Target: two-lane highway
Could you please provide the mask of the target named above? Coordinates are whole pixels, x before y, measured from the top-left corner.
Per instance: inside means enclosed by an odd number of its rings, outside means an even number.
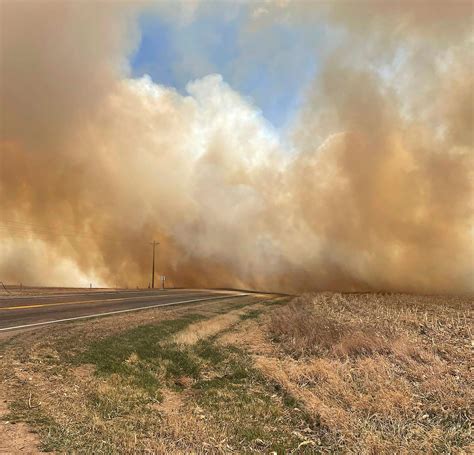
[[[162,306],[170,306],[209,300],[214,300],[230,298],[245,294],[237,292],[227,292],[204,290],[138,290],[136,291],[117,291],[83,292],[63,294],[55,294],[32,296],[17,296],[0,298],[0,332],[15,330],[62,322],[134,311]]]

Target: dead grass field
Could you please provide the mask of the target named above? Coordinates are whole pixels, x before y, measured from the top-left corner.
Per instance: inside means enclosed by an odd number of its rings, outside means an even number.
[[[471,422],[474,399],[472,384],[473,361],[472,299],[466,298],[368,294],[356,295],[327,294],[302,297],[271,314],[267,325],[269,336],[284,353],[272,358],[266,357],[258,360],[262,369],[303,404],[311,415],[326,432],[325,437],[332,446],[356,453],[451,453],[471,450]]]
[[[462,297],[319,293],[294,299],[251,297],[166,310],[160,309],[67,325],[27,332],[0,342],[2,392],[8,403],[8,412],[1,417],[12,439],[12,422],[24,422],[39,435],[26,440],[34,450],[103,454],[120,453],[410,453],[472,453],[471,412],[473,405],[472,375],[473,371],[472,298]]]

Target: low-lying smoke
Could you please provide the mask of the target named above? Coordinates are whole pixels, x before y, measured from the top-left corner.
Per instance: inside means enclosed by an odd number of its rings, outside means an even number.
[[[395,7],[382,7],[382,2],[358,2],[359,7],[279,3],[257,8],[245,33],[283,19],[297,27],[311,20],[325,20],[335,33],[293,126],[289,139],[282,140],[252,103],[229,86],[216,74],[188,83],[186,96],[145,78],[127,78],[127,57],[139,41],[136,20],[141,8],[124,4],[59,2],[1,2],[0,133],[0,277],[1,281],[53,284],[83,284],[87,277],[106,285],[148,285],[152,239],[158,240],[157,272],[166,274],[174,285],[257,288],[294,292],[317,289],[378,289],[420,292],[473,292],[473,93],[471,3],[455,2],[437,14],[429,3],[400,3]]]

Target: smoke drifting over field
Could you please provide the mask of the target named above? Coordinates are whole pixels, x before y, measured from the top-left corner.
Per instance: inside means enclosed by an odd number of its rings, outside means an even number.
[[[166,273],[176,285],[253,287],[287,291],[315,289],[380,289],[425,292],[473,292],[473,282],[473,70],[472,6],[470,2],[398,2],[394,4],[373,1],[349,5],[269,3],[255,7],[243,31],[252,40],[252,34],[277,20],[303,27],[309,21],[326,21],[329,35],[321,65],[287,136],[283,141],[253,103],[230,87],[219,74],[188,82],[186,97],[147,78],[130,79],[126,62],[140,40],[136,17],[148,6],[71,2],[1,2],[0,145],[0,281],[72,284],[89,277],[106,284],[147,285],[150,265],[150,239],[160,240],[157,271]],[[38,226],[51,227],[44,233]]]

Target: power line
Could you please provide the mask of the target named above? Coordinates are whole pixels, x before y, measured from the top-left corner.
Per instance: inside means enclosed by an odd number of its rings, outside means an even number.
[[[109,235],[99,234],[85,233],[78,230],[72,230],[70,229],[64,230],[59,227],[54,229],[50,226],[28,223],[17,222],[8,220],[6,222],[2,220],[0,223],[0,232],[8,232],[9,236],[15,236],[25,238],[32,236],[39,237],[44,236],[49,237],[51,236],[90,239],[101,241],[121,242],[123,241]]]
[[[30,223],[17,221],[7,220],[0,220],[0,227],[13,229],[18,230],[32,230],[52,232],[56,233],[60,231],[63,233],[77,234],[82,232],[77,229],[77,225],[70,224],[71,227],[64,227],[66,223],[61,223],[61,225],[54,226],[35,223]],[[86,225],[85,227],[90,227]]]
[[[73,232],[77,232],[78,223],[69,223],[61,221],[61,223],[53,226],[44,224],[27,222],[23,221],[3,219],[0,221],[0,225],[9,226],[16,228],[28,228],[44,230],[55,230],[59,229],[65,231],[63,230],[67,230]],[[89,225],[82,223],[81,226],[91,226]]]
[[[125,240],[113,239],[101,238],[98,236],[76,234],[54,233],[41,232],[29,231],[23,231],[11,232],[10,230],[4,231],[0,229],[0,238],[4,240],[9,238],[14,239],[36,239],[40,240],[49,241],[63,239],[74,240],[72,239],[84,240],[88,240],[98,242],[123,243]]]
[[[29,221],[25,221],[17,219],[7,219],[3,218],[1,222],[3,223],[7,223],[20,224],[34,226],[41,226],[41,227],[45,226],[44,224],[40,223],[33,223]],[[68,225],[74,227],[76,227],[76,223],[69,223],[61,221],[61,225]]]

